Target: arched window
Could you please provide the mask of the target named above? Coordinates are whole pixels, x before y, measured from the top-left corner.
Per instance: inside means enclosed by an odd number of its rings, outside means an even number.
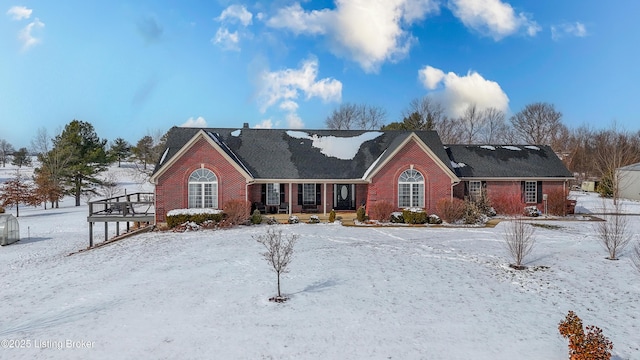
[[[201,168],[194,171],[190,176],[188,180],[188,208],[211,208],[218,209],[218,198],[217,194],[218,190],[218,181],[216,175],[208,169]]]
[[[415,207],[424,208],[424,203],[425,183],[423,175],[419,172],[413,169],[408,169],[401,174],[398,181],[398,207]]]

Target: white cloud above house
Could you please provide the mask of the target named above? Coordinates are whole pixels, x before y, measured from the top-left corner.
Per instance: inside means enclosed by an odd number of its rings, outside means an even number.
[[[586,27],[583,23],[577,22],[572,23],[565,23],[551,26],[551,35],[553,40],[557,41],[564,37],[586,37],[588,34]]]
[[[198,118],[191,117],[185,122],[184,123],[179,126],[181,127],[191,127],[195,128],[208,127],[207,122],[204,117],[200,116],[196,117]]]
[[[18,34],[18,38],[22,43],[22,50],[25,51],[32,47],[41,42],[41,38],[36,37],[37,32],[43,28],[46,25],[37,18],[21,29]]]
[[[23,6],[12,6],[7,12],[6,14],[12,18],[14,20],[18,20],[29,19],[33,11],[32,9],[29,9]]]
[[[356,61],[365,72],[377,72],[383,63],[397,61],[405,57],[416,40],[411,34],[409,27],[416,22],[421,20],[431,13],[437,13],[439,9],[438,2],[433,0],[394,0],[380,1],[358,0],[335,0],[336,9],[306,10],[297,2],[292,5],[280,9],[265,22],[269,27],[289,30],[297,35],[324,36],[327,40],[329,49],[334,55]]]
[[[497,82],[485,79],[482,75],[474,71],[469,71],[466,75],[460,76],[452,72],[446,73],[440,69],[429,66],[425,66],[423,69],[419,70],[419,79],[427,90],[432,91],[433,96],[442,102],[444,106],[448,109],[448,115],[454,117],[458,117],[462,116],[467,107],[474,104],[480,109],[492,107],[507,112],[508,110],[509,98]]]
[[[222,49],[226,51],[241,51],[240,42],[243,37],[250,37],[251,33],[246,28],[252,24],[253,14],[243,5],[230,5],[229,7],[225,8],[215,20],[221,24],[211,41],[214,45],[218,45]]]
[[[529,36],[535,36],[542,28],[526,14],[522,12],[517,14],[510,4],[497,0],[450,0],[448,6],[454,15],[467,27],[474,30],[483,35],[491,37],[497,41],[505,37],[524,31]]]
[[[317,79],[318,75],[318,59],[311,57],[302,62],[299,69],[287,69],[276,71],[263,71],[259,80],[258,100],[261,112],[263,113],[272,106],[276,106],[287,114],[286,118],[289,128],[300,128],[304,126],[303,122],[297,114],[299,97],[308,100],[314,98],[318,98],[324,102],[340,102],[342,94],[342,83],[335,79],[329,78]]]

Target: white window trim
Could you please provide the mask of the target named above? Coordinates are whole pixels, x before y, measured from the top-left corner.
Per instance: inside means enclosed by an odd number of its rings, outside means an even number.
[[[535,181],[525,181],[524,195],[525,203],[529,204],[533,204],[537,203],[537,182]],[[530,195],[532,195],[533,199],[533,201],[529,201]],[[531,184],[533,184],[533,188],[530,187]]]
[[[218,209],[218,177],[210,170],[203,167],[192,172],[188,180],[188,208],[204,208],[206,203],[207,196],[210,196],[211,204],[211,208]],[[196,199],[192,194],[193,185],[200,189]],[[211,184],[211,195],[206,195],[206,186]],[[194,176],[198,176],[198,178],[194,180]]]
[[[305,183],[303,184],[302,185],[302,204],[305,205],[316,205],[316,185],[315,183],[309,184],[310,183]],[[309,192],[308,188],[309,189],[310,187],[311,191]],[[311,197],[311,200],[309,200],[309,197]]]
[[[468,188],[469,197],[474,201],[476,201],[481,198],[482,192],[482,181],[479,181],[475,180],[477,181],[469,181]]]
[[[266,205],[271,206],[280,205],[280,184],[278,183],[269,183],[267,184],[266,185]]]
[[[420,172],[414,169],[407,169],[398,177],[398,207],[406,207],[425,208],[425,178]],[[408,193],[409,199],[409,204],[403,204],[402,200],[401,200],[403,185],[409,185],[409,189]],[[418,192],[417,198],[413,197],[417,186]],[[407,180],[403,181],[402,178],[406,176]]]

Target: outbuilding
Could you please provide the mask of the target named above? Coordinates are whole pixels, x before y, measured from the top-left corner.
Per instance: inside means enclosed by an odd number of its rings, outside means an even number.
[[[619,183],[619,197],[634,200],[640,200],[640,162],[617,169],[618,173]]]
[[[0,245],[4,246],[11,244],[20,240],[19,225],[18,220],[13,215],[9,214],[0,214]]]

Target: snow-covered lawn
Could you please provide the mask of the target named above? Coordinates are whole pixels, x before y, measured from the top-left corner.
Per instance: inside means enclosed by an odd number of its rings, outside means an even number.
[[[276,278],[260,255],[263,249],[251,236],[266,232],[267,225],[183,233],[155,232],[138,235],[101,248],[68,256],[88,244],[87,206],[74,207],[70,198],[58,210],[20,209],[21,242],[0,248],[0,263],[5,274],[0,278],[0,339],[31,347],[0,349],[0,358],[15,359],[482,359],[567,359],[567,342],[558,334],[557,325],[571,309],[586,323],[599,326],[614,344],[614,359],[640,359],[640,273],[634,270],[627,250],[618,261],[610,261],[594,236],[593,222],[538,220],[534,223],[554,226],[536,229],[537,245],[528,261],[529,271],[516,271],[507,266],[509,261],[503,241],[504,222],[493,228],[345,227],[335,224],[277,225],[286,233],[292,232],[300,235],[290,273],[283,276],[283,291],[292,298],[282,305],[267,301],[276,291]],[[587,210],[601,202],[595,196],[578,194],[578,207]],[[634,233],[640,232],[640,216],[628,216]],[[640,213],[640,203],[627,203],[631,213]]]

